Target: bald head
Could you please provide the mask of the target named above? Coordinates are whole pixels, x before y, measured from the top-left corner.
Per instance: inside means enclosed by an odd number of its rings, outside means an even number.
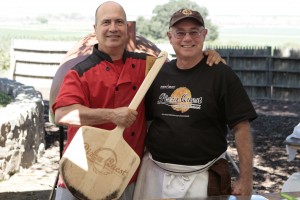
[[[111,1],[107,1],[99,6],[96,11],[96,18],[94,27],[96,35],[98,42],[98,50],[106,53],[110,55],[113,60],[120,59],[122,56],[128,40],[128,24],[127,24],[125,11],[121,5],[115,2]]]
[[[106,10],[107,11],[115,12],[114,11],[114,10],[118,10],[122,12],[124,17],[124,20],[127,21],[126,16],[125,10],[124,9],[119,3],[112,1],[107,1],[98,6],[97,10],[96,8],[95,17],[95,24],[97,24],[98,16],[98,12],[100,13]]]

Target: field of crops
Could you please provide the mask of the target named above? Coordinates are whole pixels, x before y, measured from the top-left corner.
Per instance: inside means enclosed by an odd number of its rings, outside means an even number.
[[[269,46],[281,48],[287,48],[300,49],[300,29],[298,26],[280,27],[273,26],[273,27],[258,26],[250,27],[240,25],[238,26],[223,26],[219,27],[219,39],[211,43],[205,43],[207,44],[229,46]],[[8,26],[0,25],[0,76],[3,76],[9,67],[9,52],[12,39],[17,38],[26,39],[49,40],[76,41],[82,38],[93,31],[92,25],[88,26],[85,24],[63,24],[57,25],[39,24],[30,24],[26,25],[12,25]]]
[[[11,43],[12,39],[26,39],[47,40],[51,40],[72,41],[76,41],[82,38],[86,35],[92,31],[92,25],[90,29],[71,26],[65,26],[59,25],[61,26],[37,25],[26,25],[22,26],[0,26],[0,76],[5,77],[7,73],[9,66],[9,56]]]

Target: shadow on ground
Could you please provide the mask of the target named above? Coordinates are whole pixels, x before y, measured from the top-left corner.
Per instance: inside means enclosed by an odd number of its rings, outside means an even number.
[[[11,200],[45,200],[49,199],[49,198],[51,191],[52,190],[42,190],[38,191],[34,191],[18,192],[12,192],[0,193],[0,199]]]

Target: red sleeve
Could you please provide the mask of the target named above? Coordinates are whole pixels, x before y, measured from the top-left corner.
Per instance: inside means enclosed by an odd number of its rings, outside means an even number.
[[[79,77],[78,74],[75,70],[70,70],[65,77],[62,84],[57,97],[52,107],[54,113],[57,108],[71,105],[75,104],[79,104],[83,105],[88,106],[88,99],[87,101],[88,96],[87,87],[84,86],[84,82],[83,77]]]

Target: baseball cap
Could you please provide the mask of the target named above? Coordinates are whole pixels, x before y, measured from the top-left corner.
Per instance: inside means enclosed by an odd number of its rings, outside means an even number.
[[[205,26],[204,23],[204,21],[202,17],[198,11],[194,11],[190,9],[181,9],[177,11],[172,15],[172,16],[170,20],[169,27],[172,27],[173,25],[181,20],[188,18],[190,18],[195,19],[198,23],[199,21],[200,25]]]

